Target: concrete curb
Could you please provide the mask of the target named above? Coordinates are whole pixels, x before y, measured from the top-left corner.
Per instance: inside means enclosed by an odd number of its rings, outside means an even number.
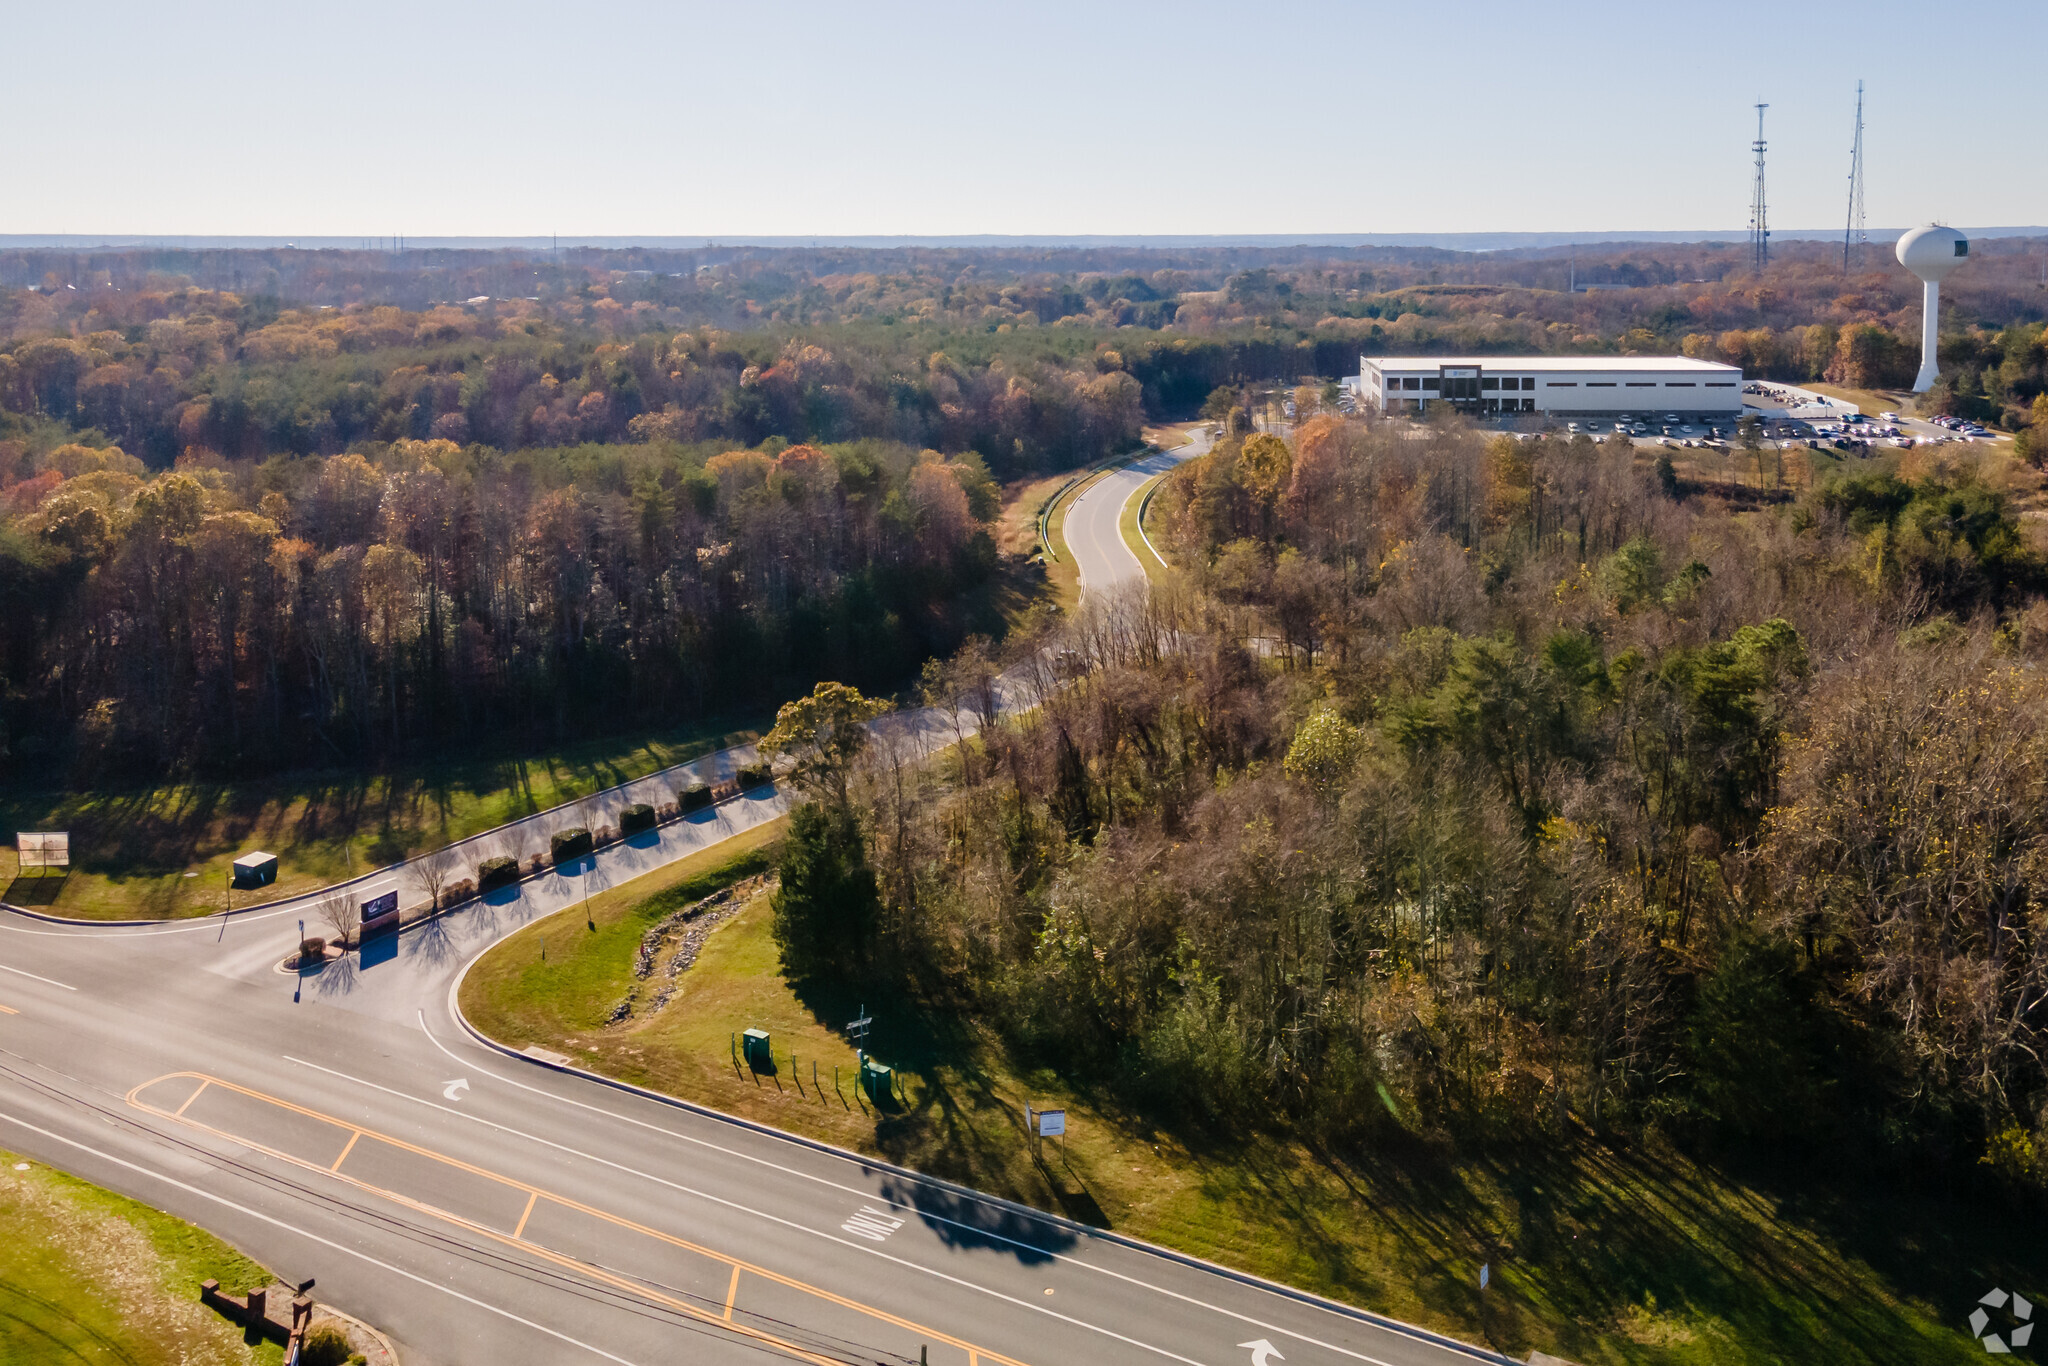
[[[871,1171],[884,1173],[918,1183],[1089,1239],[1105,1241],[1193,1269],[1218,1275],[1237,1283],[1498,1366],[1521,1366],[1514,1359],[1422,1327],[1335,1301],[1214,1262],[979,1191],[899,1165],[568,1064],[554,1064],[519,1051],[484,1034],[469,1021],[459,1005],[459,993],[470,969],[498,945],[493,943],[466,963],[449,987],[448,1010],[459,1027],[476,1043],[507,1058],[550,1071],[570,1075],[634,1096],[851,1163]]]
[[[397,873],[413,860],[408,858],[336,883],[322,886],[292,896],[201,916],[140,919],[93,919],[56,916],[0,901],[0,909],[52,924],[82,927],[148,926],[203,923],[216,918],[231,919],[237,916],[274,910]],[[709,752],[698,757],[529,814],[453,842],[442,849],[454,849],[581,803],[595,800],[637,784],[655,780],[713,758],[753,748],[751,743]]]

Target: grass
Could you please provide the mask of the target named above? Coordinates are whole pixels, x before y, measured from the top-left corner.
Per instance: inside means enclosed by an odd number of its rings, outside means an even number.
[[[1156,583],[1164,581],[1169,575],[1169,569],[1163,565],[1140,533],[1139,513],[1141,508],[1145,508],[1147,495],[1166,475],[1162,474],[1153,477],[1134,491],[1122,510],[1120,517],[1120,534],[1142,566],[1149,581]]]
[[[199,1283],[213,1277],[232,1295],[273,1282],[273,1275],[220,1240],[182,1221],[49,1168],[0,1153],[0,1360],[11,1366],[72,1363],[136,1366],[271,1366],[282,1361],[282,1348],[273,1343],[246,1347],[241,1330],[198,1302]]]
[[[191,781],[99,791],[37,791],[15,786],[0,793],[0,830],[70,830],[74,865],[68,877],[19,876],[12,841],[0,854],[0,887],[5,900],[79,918],[171,918],[218,913],[233,858],[258,847],[280,855],[279,882],[259,893],[237,893],[240,905],[302,893],[755,736],[722,722],[568,746],[536,756],[456,759],[380,773],[340,771],[295,773],[244,782]]]
[[[631,955],[646,927],[687,898],[758,866],[757,854],[719,849],[658,895],[650,878],[600,898],[595,931],[567,915],[526,928],[487,955],[465,982],[462,1005],[474,1024],[515,1047],[540,1043],[603,1073],[1482,1342],[1522,1356],[1535,1347],[1585,1363],[1965,1362],[1982,1352],[1959,1328],[1973,1301],[1991,1284],[2039,1283],[2044,1258],[2013,1218],[1922,1193],[1721,1170],[1662,1148],[1602,1144],[1585,1135],[1564,1144],[1465,1152],[1416,1139],[1340,1155],[1276,1133],[1173,1129],[1121,1106],[1116,1097],[1021,1058],[973,1022],[874,991],[783,980],[763,897],[714,933],[666,1008],[604,1024],[632,984]],[[876,1111],[849,1084],[856,1056],[840,1030],[862,1008],[875,1018],[872,1052],[907,1075],[907,1104]],[[1069,1110],[1068,1146],[1033,1151],[1022,1125],[1024,1104]],[[754,1025],[771,1031],[777,1070],[757,1077],[733,1062],[732,1035]],[[1483,1304],[1474,1283],[1480,1261],[1493,1264],[1495,1283]]]

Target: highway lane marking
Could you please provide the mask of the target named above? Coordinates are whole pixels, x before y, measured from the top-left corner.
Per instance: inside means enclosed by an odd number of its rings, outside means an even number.
[[[275,1217],[34,1124],[0,1110],[0,1119],[39,1135],[178,1190],[262,1222],[431,1289],[622,1366],[639,1366],[630,1360],[447,1286]]]
[[[332,1172],[337,1172],[353,1150],[361,1136],[361,1131],[351,1132],[346,1144],[329,1169]],[[531,1207],[529,1203],[529,1211]]]
[[[192,1072],[175,1072],[138,1084],[125,1098],[132,1108],[178,1122],[309,1171],[322,1171],[317,1165],[244,1135],[223,1130],[164,1109],[138,1098],[142,1092],[163,1082],[191,1078],[382,1143],[529,1195],[530,1202],[544,1196],[555,1205],[752,1274],[834,1305],[1007,1366],[1026,1364],[899,1316],[531,1184],[451,1156],[223,1079]],[[642,1283],[567,1256],[523,1237],[509,1234],[406,1195],[330,1169],[325,1173],[372,1194],[537,1256],[625,1292],[660,1302],[677,1312],[707,1323],[728,1326],[734,1333],[768,1344],[818,1366],[838,1366],[831,1359],[815,1355],[793,1343],[746,1325],[732,1324],[683,1300],[661,1294]]]
[[[179,1107],[177,1111],[173,1114],[172,1118],[182,1118],[184,1113],[208,1087],[209,1083],[203,1081]]]
[[[66,990],[75,992],[77,988],[73,986],[0,963],[0,971],[4,971]]]
[[[729,1209],[830,1242],[1120,1342],[1188,1366],[1205,1366],[1177,1353],[1029,1301],[848,1239],[716,1196],[541,1137],[443,1107],[426,1100],[286,1055],[288,1060],[448,1113],[475,1120],[499,1131],[562,1151]],[[1137,1279],[1093,1266],[1024,1241],[988,1232],[975,1225],[920,1211],[913,1206],[890,1200],[634,1118],[516,1082],[485,1069],[484,1074],[512,1086],[655,1132],[869,1199],[875,1199],[921,1217],[1110,1276],[1145,1289],[1156,1289]],[[1331,1349],[1374,1366],[1395,1366],[1382,1359],[1340,1348]],[[1204,1301],[1169,1291],[1159,1292],[1188,1303],[1207,1307]],[[1260,1327],[1269,1326],[1230,1311],[1218,1311]],[[455,1056],[427,1031],[427,1038],[451,1057]],[[1286,1333],[1285,1329],[1272,1327],[1268,1330]]]
[[[1264,1331],[1276,1333],[1372,1366],[1396,1366],[1382,1358],[1337,1344],[1213,1303],[1206,1299],[1167,1288],[1140,1278],[1025,1240],[988,1230],[978,1225],[923,1210],[910,1203],[897,1201],[808,1172],[618,1112],[506,1077],[490,1069],[475,1069],[485,1076],[521,1090],[776,1171],[866,1199],[874,1199],[935,1222],[1105,1276],[1125,1284],[1211,1312]],[[714,1196],[509,1127],[437,1105],[433,1102],[284,1054],[288,1060],[450,1114],[458,1114],[510,1134],[559,1149],[745,1213],[804,1231],[843,1244],[843,1239]],[[1232,1283],[1375,1331],[1394,1334],[1457,1356],[1483,1361],[1491,1359],[1476,1349],[1463,1349],[1403,1334],[1399,1330],[1346,1315],[1342,1309],[1287,1295],[1286,1291],[1230,1277]],[[959,1282],[981,1292],[1179,1360],[1173,1354],[1104,1329],[969,1282]],[[951,1282],[956,1279],[945,1273],[905,1261],[874,1248],[859,1249]],[[446,1056],[462,1065],[470,1066],[431,1033],[420,1010],[419,1019],[423,1034]],[[834,1159],[840,1162],[860,1162],[856,1154]],[[1201,1274],[1227,1274],[1227,1268]]]
[[[519,1221],[513,1232],[514,1238],[520,1238],[537,1202],[538,1192],[529,1194],[527,1203]],[[734,1274],[736,1282],[737,1274],[736,1267]],[[730,1311],[726,1316],[730,1319]]]
[[[740,1278],[740,1268],[734,1264],[724,1307],[724,1319],[729,1322],[732,1320]],[[970,1350],[970,1358],[974,1354]]]

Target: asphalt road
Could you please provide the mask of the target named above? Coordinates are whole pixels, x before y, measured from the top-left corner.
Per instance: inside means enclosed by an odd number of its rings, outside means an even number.
[[[1210,449],[1207,426],[1200,426],[1190,444],[1151,455],[1106,474],[1078,494],[1068,508],[1062,535],[1075,560],[1084,594],[1098,594],[1140,583],[1146,578],[1144,565],[1122,536],[1120,522],[1126,502],[1149,480]]]
[[[513,929],[780,815],[790,796],[765,787],[424,923],[303,977],[278,968],[297,943],[300,905],[168,925],[63,926],[0,910],[0,1144],[214,1229],[292,1282],[317,1277],[315,1297],[383,1327],[413,1366],[800,1361],[819,1363],[1133,1363],[1428,1366],[1498,1357],[708,1111],[661,1101],[483,1044],[456,1016],[454,991],[464,967]],[[955,716],[928,708],[887,719],[881,742],[923,749],[955,738]],[[1113,530],[1122,496],[1098,496]],[[1028,684],[1011,679],[1007,706],[1027,701]]]

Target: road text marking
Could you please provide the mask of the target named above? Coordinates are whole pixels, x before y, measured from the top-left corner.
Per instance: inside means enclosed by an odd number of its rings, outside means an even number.
[[[876,1242],[883,1242],[906,1222],[886,1212],[865,1205],[840,1226],[844,1231]]]

